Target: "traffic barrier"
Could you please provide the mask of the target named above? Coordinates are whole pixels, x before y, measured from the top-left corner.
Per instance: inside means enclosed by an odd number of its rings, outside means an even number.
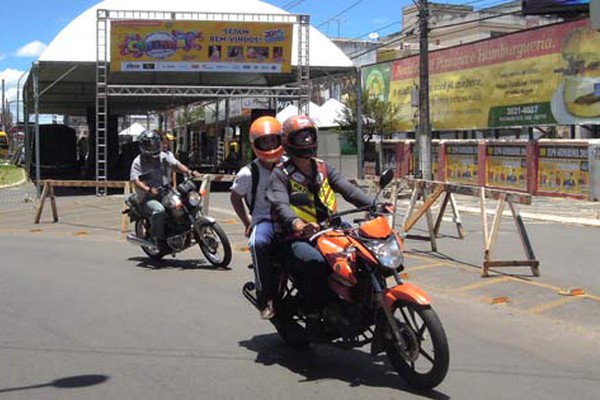
[[[54,187],[103,188],[123,188],[123,195],[124,197],[132,193],[132,183],[129,181],[100,181],[78,180],[56,180],[51,179],[47,180],[43,180],[43,189],[37,207],[34,223],[39,224],[47,197],[51,198],[50,199],[53,217],[53,222],[58,222],[59,219],[55,193],[54,192]],[[213,178],[209,173],[202,176],[202,182],[200,186],[199,191],[202,195],[203,202],[202,206],[205,213],[208,215],[210,198],[210,185]],[[121,220],[121,232],[124,233],[128,231],[128,227],[129,219],[127,215],[123,214]],[[127,206],[123,203],[123,212]]]
[[[427,239],[431,241],[432,251],[437,251],[436,239],[447,204],[451,204],[453,215],[453,221],[456,225],[460,239],[464,238],[464,231],[456,203],[453,194],[458,194],[479,197],[480,201],[484,240],[484,259],[480,276],[485,277],[489,276],[489,268],[524,266],[530,267],[534,276],[540,276],[539,263],[536,259],[524,224],[516,205],[520,204],[531,205],[531,195],[518,192],[513,192],[468,185],[451,184],[446,182],[430,181],[407,178],[403,178],[412,189],[411,200],[403,222],[403,230],[410,239],[408,233],[423,216],[427,215],[427,220],[429,235]],[[492,251],[496,242],[502,216],[506,203],[508,204],[524,249],[526,260],[492,260]],[[495,215],[491,226],[488,230],[488,220],[486,212],[486,202],[488,198],[498,201]],[[434,225],[431,209],[432,205],[445,193],[438,215]],[[418,199],[423,199],[420,207],[416,208]]]
[[[56,201],[56,197],[54,191],[54,187],[71,187],[88,188],[92,187],[99,188],[124,188],[124,195],[131,193],[131,183],[128,181],[98,181],[76,180],[50,180],[43,180],[43,190],[37,207],[37,211],[34,220],[35,225],[39,223],[44,207],[46,199],[49,195],[51,204],[53,217],[53,222],[58,222],[58,213]],[[122,228],[123,230],[124,219],[126,222],[126,214],[122,218]]]

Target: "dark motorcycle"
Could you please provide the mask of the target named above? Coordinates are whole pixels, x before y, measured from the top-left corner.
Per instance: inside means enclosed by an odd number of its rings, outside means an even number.
[[[168,254],[174,255],[189,248],[197,243],[202,253],[209,262],[216,267],[221,268],[227,267],[231,261],[232,251],[230,242],[224,231],[213,218],[204,214],[202,200],[206,193],[200,193],[197,183],[186,176],[175,191],[171,185],[164,185],[158,189],[157,198],[165,208],[167,216],[165,226],[165,241],[161,243],[155,243],[150,232],[150,220],[143,212],[142,205],[137,202],[135,194],[131,195],[125,202],[128,208],[122,212],[128,215],[135,228],[135,233],[127,234],[127,240],[133,244],[140,245],[143,251],[150,257],[154,259],[159,259]],[[144,180],[144,174],[139,178]]]
[[[414,389],[427,389],[437,386],[446,376],[449,363],[449,350],[446,336],[440,320],[431,305],[431,299],[422,289],[402,279],[399,274],[403,267],[403,241],[400,235],[393,230],[388,221],[384,205],[377,202],[377,195],[372,205],[330,214],[328,220],[320,225],[321,230],[308,239],[324,256],[331,268],[328,284],[333,296],[322,312],[318,337],[308,335],[305,328],[306,316],[302,292],[294,280],[282,267],[282,257],[274,265],[279,277],[279,292],[274,304],[276,313],[271,321],[284,341],[293,347],[303,347],[314,341],[346,348],[356,348],[369,344],[372,356],[384,352],[399,375]],[[243,294],[256,307],[257,301],[254,282],[247,282],[243,288]],[[292,193],[291,204],[307,205],[308,198],[303,192]],[[366,218],[354,220],[354,225],[342,220],[341,216],[366,211]],[[393,179],[393,171],[388,170],[381,177],[380,186],[382,190]]]

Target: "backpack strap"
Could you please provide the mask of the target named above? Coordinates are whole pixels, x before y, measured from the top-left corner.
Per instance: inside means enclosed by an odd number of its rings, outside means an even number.
[[[260,176],[258,166],[256,162],[255,163],[256,159],[250,163],[250,167],[252,182],[251,197],[250,204],[248,205],[250,213],[251,215],[253,212],[254,206],[255,204],[256,194]]]

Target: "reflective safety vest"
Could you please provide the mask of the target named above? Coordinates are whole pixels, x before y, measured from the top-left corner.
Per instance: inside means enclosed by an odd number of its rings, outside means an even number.
[[[316,162],[317,168],[317,182],[309,182],[307,177],[298,171],[296,167],[291,162],[283,168],[285,174],[289,177],[290,193],[297,192],[302,192],[307,194],[310,200],[311,205],[307,206],[300,206],[290,205],[291,209],[302,219],[307,222],[318,222],[318,213],[316,203],[318,201],[332,213],[337,212],[337,206],[335,193],[331,187],[328,178],[327,168],[324,161],[317,159],[312,159]],[[315,183],[319,189],[316,194],[318,199],[315,199],[315,193],[310,189]]]

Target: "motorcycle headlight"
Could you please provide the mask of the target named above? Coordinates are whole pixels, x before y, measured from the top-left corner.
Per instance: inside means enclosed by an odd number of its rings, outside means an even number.
[[[395,236],[393,235],[383,242],[368,243],[367,246],[373,253],[384,268],[395,269],[401,266],[403,262],[403,254],[399,244]]]
[[[191,191],[188,195],[188,201],[191,207],[197,207],[199,206],[201,201],[201,197],[199,193],[195,191]]]

